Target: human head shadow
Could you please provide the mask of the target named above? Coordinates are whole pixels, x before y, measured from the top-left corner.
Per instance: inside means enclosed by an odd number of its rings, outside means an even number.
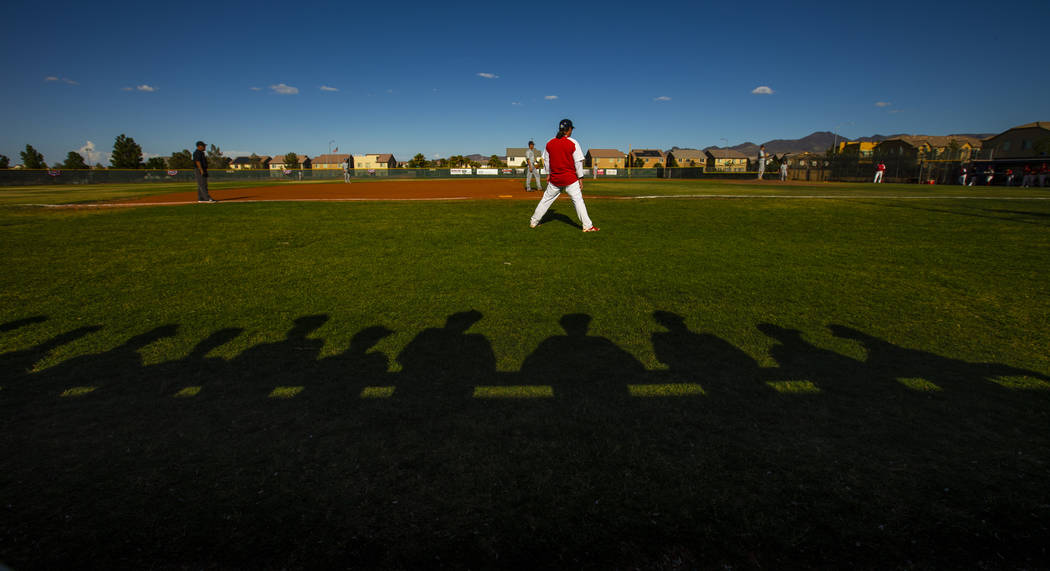
[[[760,371],[757,361],[747,353],[714,334],[692,332],[682,316],[669,311],[657,310],[652,315],[654,320],[668,330],[663,332],[657,331],[651,335],[652,346],[657,359],[667,365],[668,369],[666,376],[670,382],[687,382],[698,383],[704,391],[723,396],[731,395],[740,396],[753,395],[762,388]]]
[[[554,335],[542,341],[532,353],[525,357],[520,370],[520,378],[524,384],[551,385],[556,398],[615,399],[626,397],[628,384],[644,382],[647,370],[636,358],[604,337],[587,335],[592,319],[590,315],[582,313],[565,314],[558,320],[566,335]]]
[[[540,223],[555,221],[557,221],[582,230],[582,225],[566,215],[556,211],[554,208],[551,208],[544,216]]]
[[[791,381],[807,381],[814,384],[819,391],[838,395],[852,394],[865,394],[878,387],[871,385],[865,369],[864,363],[831,350],[818,347],[806,341],[801,331],[769,323],[759,323],[757,329],[776,341],[769,351],[771,357],[778,362],[778,367],[767,371],[767,380],[772,382]]]
[[[230,397],[243,392],[244,396],[264,397],[276,386],[303,386],[313,381],[316,377],[319,356],[324,344],[324,340],[308,337],[312,333],[328,322],[329,316],[325,314],[316,314],[296,318],[283,340],[255,345],[243,351],[229,362],[229,375],[217,389]]]
[[[409,398],[426,395],[431,398],[468,397],[473,386],[493,383],[496,371],[496,358],[490,342],[484,335],[466,333],[470,328],[484,317],[482,313],[474,309],[451,314],[447,318],[444,326],[424,329],[406,345],[396,358],[401,367],[398,385],[404,385],[404,390],[397,388]]]
[[[321,371],[320,377],[324,381],[334,383],[345,389],[370,386],[377,386],[386,382],[384,379],[389,367],[389,358],[382,352],[372,350],[380,341],[393,334],[393,330],[381,325],[373,325],[358,331],[352,338],[348,347],[344,352],[321,360],[319,367]]]

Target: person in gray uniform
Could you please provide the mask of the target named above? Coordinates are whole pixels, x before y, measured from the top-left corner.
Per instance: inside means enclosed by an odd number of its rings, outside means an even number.
[[[195,176],[198,188],[198,202],[207,203],[217,202],[209,196],[207,185],[208,181],[207,162],[207,158],[204,151],[206,144],[202,141],[196,141],[196,149],[193,154],[193,160],[195,164]]]
[[[527,173],[525,184],[526,191],[532,191],[531,184],[530,184],[533,177],[535,177],[537,190],[541,190],[542,186],[538,169],[536,163],[536,155],[534,141],[528,141],[528,150],[526,151]]]

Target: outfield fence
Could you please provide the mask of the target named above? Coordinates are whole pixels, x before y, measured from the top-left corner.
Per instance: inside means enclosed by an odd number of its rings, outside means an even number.
[[[132,169],[48,170],[3,169],[0,173],[0,186],[172,183],[195,182],[194,169]],[[872,182],[879,159],[850,160],[834,157],[790,161],[786,180],[812,182]],[[958,184],[961,170],[965,165],[970,174],[983,173],[986,167],[979,162],[945,161],[922,161],[886,158],[881,160],[887,167],[884,176],[885,183]],[[460,168],[434,168],[356,169],[351,171],[351,180],[426,179],[525,179],[525,168],[464,167]],[[232,182],[342,182],[344,177],[341,169],[214,169],[209,171],[209,181],[213,183]],[[727,172],[713,171],[703,167],[656,167],[585,170],[585,179],[626,179],[631,178],[753,180],[757,178],[757,171]],[[1019,185],[1021,177],[1008,178],[1000,167],[992,185]],[[779,164],[770,160],[763,180],[774,181],[780,179]]]

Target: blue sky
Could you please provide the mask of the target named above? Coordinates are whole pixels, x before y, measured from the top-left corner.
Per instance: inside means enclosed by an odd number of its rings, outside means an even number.
[[[572,117],[584,148],[642,148],[699,147],[802,137],[814,131],[834,130],[849,137],[896,133],[998,132],[1015,125],[1050,118],[1050,79],[1045,66],[1046,40],[1038,39],[1050,18],[1050,1],[1004,1],[996,2],[704,2],[522,2],[427,5],[370,3],[322,4],[239,2],[165,4],[118,2],[41,4],[16,1],[4,10],[1,152],[15,162],[27,142],[42,152],[49,163],[63,161],[67,152],[93,144],[92,160],[105,162],[117,134],[132,136],[150,157],[190,148],[198,138],[219,145],[226,154],[325,153],[333,140],[342,153],[393,153],[402,161],[414,155],[502,154],[506,147],[549,139],[561,117]]]

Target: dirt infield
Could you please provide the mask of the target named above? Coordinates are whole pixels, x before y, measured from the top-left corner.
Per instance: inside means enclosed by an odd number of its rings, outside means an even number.
[[[220,202],[287,201],[319,201],[392,200],[520,199],[539,200],[540,192],[526,192],[520,179],[499,179],[487,180],[465,179],[460,180],[372,181],[345,183],[324,183],[284,184],[209,191],[212,197]],[[189,192],[181,192],[149,196],[115,202],[114,204],[176,204],[197,202],[196,190]]]

